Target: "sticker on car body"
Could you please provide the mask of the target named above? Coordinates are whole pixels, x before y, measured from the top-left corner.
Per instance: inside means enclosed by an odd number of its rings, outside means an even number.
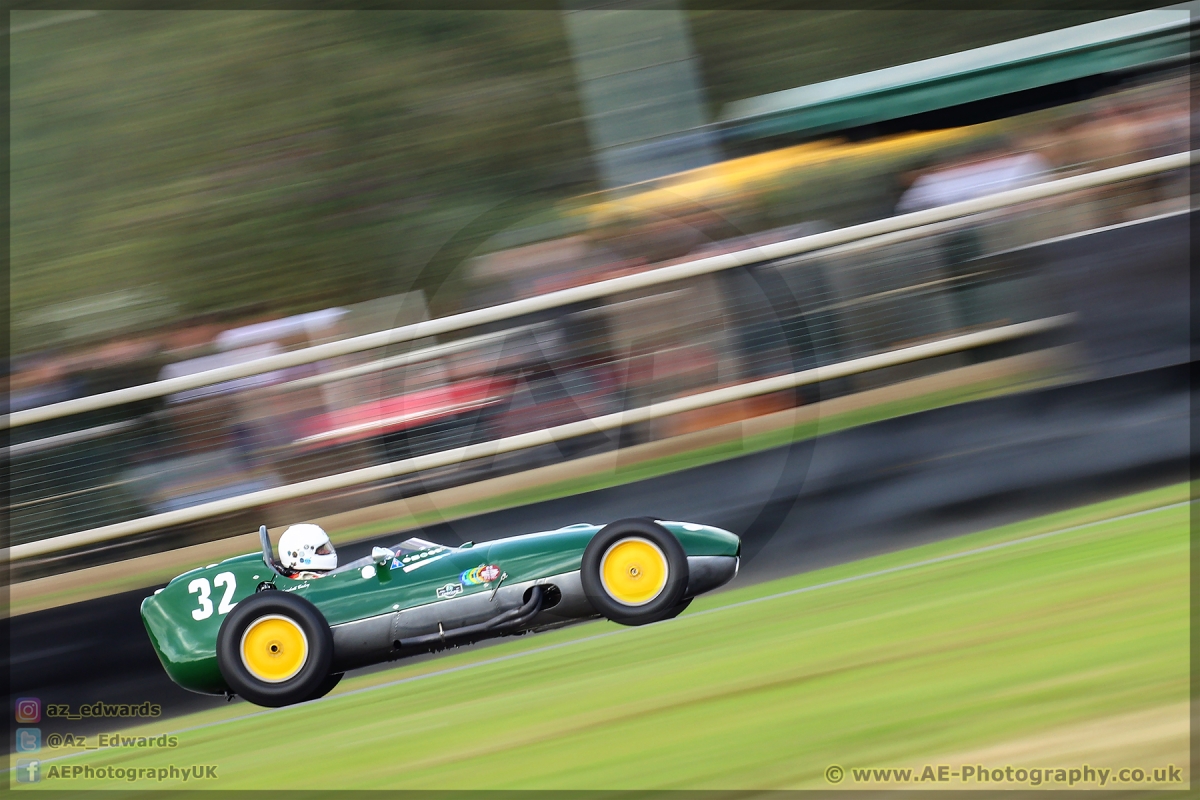
[[[439,599],[446,599],[454,597],[463,592],[464,588],[462,584],[458,583],[448,584],[436,590],[436,594]]]
[[[500,577],[500,568],[496,565],[480,565],[480,566],[463,572],[460,577],[460,581],[464,584],[471,585],[478,585],[490,583]]]
[[[407,556],[400,560],[403,572],[408,573],[425,565],[439,560],[452,554],[447,548],[439,548],[437,549],[423,552]]]

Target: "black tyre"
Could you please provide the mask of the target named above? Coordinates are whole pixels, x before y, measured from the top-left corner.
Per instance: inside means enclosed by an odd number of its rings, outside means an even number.
[[[661,619],[672,619],[678,616],[688,608],[694,598],[690,597],[686,597],[683,601],[667,612]]]
[[[581,567],[581,582],[588,600],[597,612],[611,620],[628,625],[648,624],[675,616],[686,607],[685,594],[689,578],[686,554],[678,540],[662,526],[648,519],[639,518],[622,520],[609,524],[596,533],[584,552]]]
[[[306,700],[314,700],[323,697],[339,684],[345,673],[336,673],[327,676],[317,688]]]
[[[239,602],[222,623],[217,639],[218,666],[227,684],[235,694],[261,706],[279,707],[311,699],[328,678],[333,649],[332,634],[320,611],[308,601],[285,592],[265,590]]]

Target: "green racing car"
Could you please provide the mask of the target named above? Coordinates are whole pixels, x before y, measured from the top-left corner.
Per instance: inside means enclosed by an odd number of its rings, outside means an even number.
[[[347,670],[492,638],[543,630],[598,617],[633,626],[677,617],[697,595],[728,583],[738,571],[741,539],[726,530],[704,525],[636,518],[601,526],[581,523],[555,530],[448,547],[413,538],[339,567],[325,531],[314,525],[294,525],[280,538],[280,558],[276,558],[266,527],[259,528],[262,550],[184,573],[143,601],[140,612],[155,650],[172,681],[191,691],[239,697],[263,706],[277,707],[319,698],[331,690]]]

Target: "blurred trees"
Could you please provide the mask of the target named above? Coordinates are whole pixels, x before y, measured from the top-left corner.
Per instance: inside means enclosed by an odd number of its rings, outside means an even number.
[[[426,258],[479,211],[542,186],[571,181],[588,154],[573,94],[573,78],[557,15],[542,13],[288,13],[122,12],[16,34],[12,38],[13,298],[17,350],[36,342],[21,341],[23,313],[43,305],[129,286],[156,286],[185,314],[254,304],[280,314],[406,290],[416,281],[431,289],[445,276],[420,274]]]
[[[14,12],[11,44],[12,298],[15,352],[56,343],[52,326],[32,324],[40,309],[130,289],[145,291],[175,318],[225,309],[285,314],[417,288],[427,290],[435,314],[454,308],[461,288],[453,275],[460,261],[499,230],[546,213],[557,200],[596,188],[561,19],[556,12],[108,12],[61,24],[39,24],[55,12]],[[714,109],[730,100],[1084,21],[1079,14],[993,12],[986,25],[946,25],[946,12],[712,12],[693,12],[694,35]]]

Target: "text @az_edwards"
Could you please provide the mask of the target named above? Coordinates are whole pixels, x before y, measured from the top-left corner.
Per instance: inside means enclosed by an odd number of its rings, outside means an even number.
[[[65,748],[96,749],[111,748],[174,748],[178,746],[178,735],[161,734],[156,736],[135,736],[118,733],[105,733],[89,735],[68,732],[63,734],[51,732],[45,739],[45,745],[52,749]]]
[[[1148,769],[1130,767],[1112,768],[1094,768],[1085,764],[1078,767],[1061,768],[1051,767],[1038,768],[990,767],[981,764],[955,766],[942,764],[925,766],[917,769],[903,768],[851,768],[847,770],[839,765],[831,765],[825,771],[826,782],[839,785],[849,776],[852,784],[903,784],[954,783],[977,785],[993,785],[1014,784],[1034,787],[1051,785],[1080,786],[1102,786],[1119,783],[1177,785],[1183,782],[1183,769],[1172,764],[1163,767]]]

